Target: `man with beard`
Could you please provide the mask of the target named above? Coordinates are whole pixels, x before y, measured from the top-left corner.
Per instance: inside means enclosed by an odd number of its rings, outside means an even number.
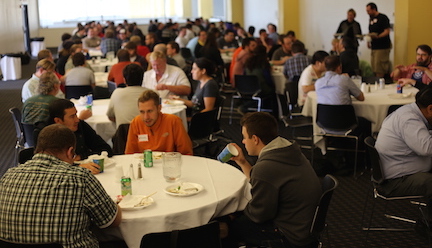
[[[407,66],[401,65],[397,65],[391,75],[394,80],[398,80],[402,82],[407,82],[405,84],[409,83],[418,88],[422,88],[422,86],[431,84],[432,78],[432,65],[431,61],[432,55],[432,50],[430,46],[424,44],[420,45],[416,48],[416,63]]]

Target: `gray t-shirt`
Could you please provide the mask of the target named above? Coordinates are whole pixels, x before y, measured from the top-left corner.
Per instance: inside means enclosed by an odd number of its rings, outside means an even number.
[[[204,109],[205,107],[204,101],[204,97],[215,97],[216,99],[215,107],[216,107],[220,97],[219,94],[219,88],[217,83],[213,78],[206,83],[204,85],[201,89],[199,83],[198,85],[193,96],[191,100],[194,104],[194,108],[193,106],[194,111],[200,111]]]

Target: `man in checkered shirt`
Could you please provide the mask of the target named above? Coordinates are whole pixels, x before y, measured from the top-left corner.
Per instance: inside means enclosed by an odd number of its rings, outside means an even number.
[[[43,129],[40,133],[34,157],[26,163],[10,169],[0,180],[0,239],[10,242],[38,244],[45,243],[58,243],[67,248],[81,248],[99,247],[98,241],[89,228],[90,224],[103,228],[120,225],[121,219],[121,210],[108,195],[99,182],[87,169],[73,165],[75,153],[75,135],[69,128],[60,124],[53,124]]]

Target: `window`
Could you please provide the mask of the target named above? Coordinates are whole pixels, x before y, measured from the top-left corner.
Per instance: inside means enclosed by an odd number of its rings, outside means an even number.
[[[159,19],[159,21],[166,22],[170,18],[177,22],[182,22],[188,17],[185,17],[184,5],[182,0],[94,0],[76,0],[66,3],[64,1],[52,0],[38,0],[40,26],[43,28],[58,27],[74,27],[79,22],[97,21],[102,22],[109,21],[120,22],[126,19],[131,22],[136,22],[140,24],[148,23],[149,19]]]

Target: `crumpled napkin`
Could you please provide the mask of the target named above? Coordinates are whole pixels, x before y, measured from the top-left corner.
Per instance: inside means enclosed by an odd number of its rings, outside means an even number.
[[[123,198],[118,205],[122,208],[131,208],[138,207],[147,206],[151,204],[151,201],[148,197],[140,195],[133,195],[127,194],[127,195],[123,197]],[[144,199],[142,198],[147,198],[142,202],[140,202]]]

